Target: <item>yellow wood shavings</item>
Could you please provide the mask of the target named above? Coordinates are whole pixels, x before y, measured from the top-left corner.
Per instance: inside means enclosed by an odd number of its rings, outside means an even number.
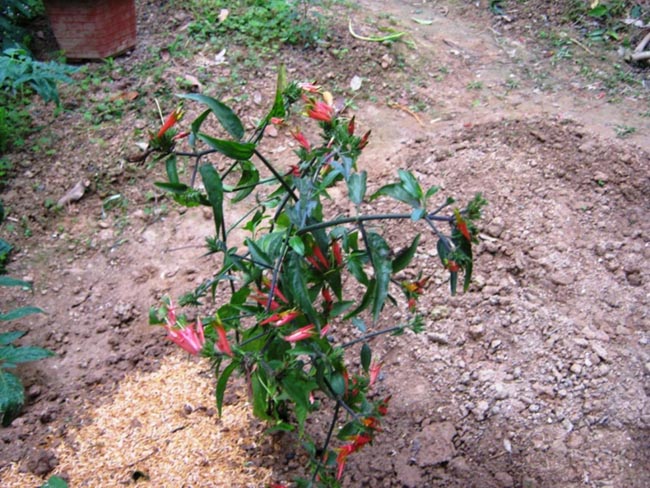
[[[152,373],[138,373],[123,380],[109,403],[88,410],[92,423],[69,433],[69,441],[64,442],[54,449],[60,463],[52,474],[64,474],[69,478],[71,487],[122,487],[134,484],[144,487],[182,487],[186,488],[231,487],[263,487],[270,482],[273,473],[268,469],[253,466],[254,448],[261,439],[261,429],[253,427],[249,406],[243,401],[237,404],[224,406],[222,418],[215,413],[213,383],[205,370],[206,363],[188,361],[186,356],[177,355],[165,359],[160,369]],[[0,473],[0,486],[9,488],[38,487],[44,482],[29,473],[21,473],[19,465],[10,465]]]

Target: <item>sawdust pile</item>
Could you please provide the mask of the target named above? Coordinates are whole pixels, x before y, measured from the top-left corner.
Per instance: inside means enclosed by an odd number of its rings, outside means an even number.
[[[135,374],[123,381],[110,402],[87,411],[92,423],[70,433],[67,440],[59,445],[55,451],[60,463],[52,474],[67,478],[71,487],[122,487],[134,484],[144,487],[259,487],[268,485],[272,475],[269,469],[254,466],[252,462],[256,447],[262,436],[262,428],[253,426],[249,405],[244,402],[224,407],[222,418],[217,416],[214,406],[213,383],[205,372],[206,363],[188,361],[186,356],[176,355],[165,359],[158,372]],[[11,465],[0,473],[0,486],[8,488],[39,487],[44,481],[20,469],[20,465]]]

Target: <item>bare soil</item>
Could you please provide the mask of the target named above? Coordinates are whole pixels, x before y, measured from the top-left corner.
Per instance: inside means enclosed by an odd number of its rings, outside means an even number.
[[[526,2],[510,13],[509,22],[488,12],[485,2],[361,1],[361,9],[351,13],[355,29],[367,36],[377,32],[370,19],[408,31],[414,45],[369,43],[351,38],[347,29],[347,13],[342,10],[326,44],[314,49],[284,48],[277,56],[298,80],[317,80],[353,103],[361,130],[372,129],[372,141],[361,161],[376,189],[402,167],[416,172],[427,186],[436,184],[462,201],[481,191],[489,202],[483,223],[474,283],[468,294],[450,298],[432,238],[422,240],[417,267],[436,278],[422,304],[428,312],[426,333],[386,340],[377,351],[385,363],[379,389],[393,397],[384,432],[371,447],[350,458],[343,486],[394,487],[650,487],[650,276],[646,264],[650,258],[650,161],[648,69],[628,67],[604,46],[595,58],[575,44],[571,61],[553,59],[553,46],[541,43],[538,31],[560,28],[579,38],[550,14],[557,2]],[[0,233],[17,247],[8,273],[35,282],[34,295],[1,289],[3,308],[35,303],[48,313],[24,320],[18,326],[30,332],[23,342],[51,348],[58,357],[20,368],[29,397],[22,416],[0,432],[0,469],[13,462],[42,477],[57,466],[54,448],[87,419],[87,406],[106,403],[126,373],[156,369],[171,349],[160,330],[148,327],[147,310],[164,294],[179,295],[201,282],[212,263],[203,256],[203,242],[213,232],[209,214],[181,210],[156,192],[152,184],[162,168],[127,162],[137,140],[146,140],[144,129],[156,127],[153,94],[157,91],[181,91],[176,79],[195,75],[216,96],[227,98],[250,125],[272,101],[275,62],[214,64],[215,46],[209,46],[190,59],[162,53],[163,79],[140,78],[134,66],[151,58],[150,49],[170,43],[170,33],[185,27],[191,18],[154,2],[139,1],[139,46],[128,56],[115,60],[114,77],[89,94],[94,101],[136,93],[134,108],[117,119],[91,125],[78,109],[50,119],[50,108],[35,103],[32,111],[46,123],[31,143],[47,136],[56,150],[53,154],[28,150],[10,155],[18,171],[0,195],[11,212]],[[600,78],[582,77],[584,65],[607,74],[618,62],[638,84],[609,86]],[[60,212],[49,210],[44,202],[58,200],[79,181],[88,185],[83,197]],[[265,142],[278,158],[291,156],[291,138],[282,130]],[[274,468],[287,480],[297,460],[279,457]],[[407,232],[397,225],[386,229],[393,245],[405,245]],[[69,108],[83,103],[74,87],[67,89]],[[363,78],[361,89],[353,93],[348,84],[355,75]],[[615,137],[623,126],[636,128],[626,139]],[[244,85],[225,84],[236,69]],[[188,121],[199,110],[188,106]],[[373,209],[391,210],[379,201]],[[432,20],[425,26],[412,18]]]

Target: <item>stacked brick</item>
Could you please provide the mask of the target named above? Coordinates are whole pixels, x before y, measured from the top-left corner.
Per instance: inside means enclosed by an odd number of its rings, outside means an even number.
[[[136,19],[135,0],[45,0],[46,11],[49,18],[52,29],[60,47],[68,59],[76,60],[93,59],[101,59],[120,54],[134,47],[136,43]]]

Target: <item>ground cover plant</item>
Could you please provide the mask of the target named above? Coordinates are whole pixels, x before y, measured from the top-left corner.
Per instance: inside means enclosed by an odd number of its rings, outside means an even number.
[[[172,194],[175,201],[188,207],[203,205],[212,209],[216,235],[207,239],[208,254],[221,255],[220,265],[199,287],[179,299],[180,306],[202,306],[211,298],[216,308],[209,316],[186,317],[168,297],[161,308],[152,310],[150,322],[164,326],[170,339],[192,355],[200,354],[212,359],[217,377],[216,402],[220,412],[230,376],[236,371],[245,378],[254,415],[268,422],[270,431],[296,431],[310,457],[311,478],[297,480],[297,486],[338,486],[348,457],[374,439],[389,408],[390,395],[376,399],[371,390],[381,370],[381,359],[372,357],[371,340],[385,334],[399,335],[407,329],[421,332],[424,320],[416,305],[430,278],[420,273],[417,280],[398,281],[395,276],[409,266],[418,248],[420,233],[402,251],[394,252],[377,227],[388,220],[419,222],[436,237],[439,260],[449,272],[450,292],[456,294],[460,274],[464,291],[470,287],[473,266],[472,247],[477,235],[475,224],[486,201],[479,195],[462,208],[450,197],[439,202],[438,187],[422,188],[411,172],[399,170],[396,180],[367,195],[367,171],[357,169],[357,159],[369,142],[370,131],[358,136],[355,117],[345,117],[343,107],[335,108],[332,95],[313,83],[286,83],[284,70],[280,70],[274,105],[246,140],[242,122],[228,106],[213,98],[198,94],[182,95],[186,103],[197,102],[208,107],[192,122],[184,125],[182,107],[172,111],[156,134],[152,132],[148,151],[165,164],[168,181],[155,184]],[[295,164],[272,162],[259,150],[267,125],[297,124],[291,133],[298,145]],[[329,191],[338,184],[345,185],[347,197],[356,209],[352,215],[328,215]],[[304,430],[307,417],[325,407],[333,409],[326,437],[315,439]],[[364,212],[364,203],[387,196],[409,211],[401,213],[371,214]],[[404,321],[389,323],[381,316],[387,303],[398,304],[396,293],[404,295],[408,312]],[[202,131],[208,117],[216,117],[228,138],[219,138]],[[310,141],[299,120],[302,115],[319,126],[318,142]],[[179,178],[179,158],[189,158],[194,167],[186,183]],[[214,168],[214,155],[231,161],[221,172]],[[232,241],[241,231],[247,236],[241,244]],[[348,340],[349,327],[357,328],[358,336]],[[351,293],[351,281],[362,291],[360,295]],[[232,212],[234,204],[245,209],[241,212]],[[200,174],[203,190],[196,186]],[[359,361],[349,358],[353,350]],[[190,150],[181,149],[187,140]]]

